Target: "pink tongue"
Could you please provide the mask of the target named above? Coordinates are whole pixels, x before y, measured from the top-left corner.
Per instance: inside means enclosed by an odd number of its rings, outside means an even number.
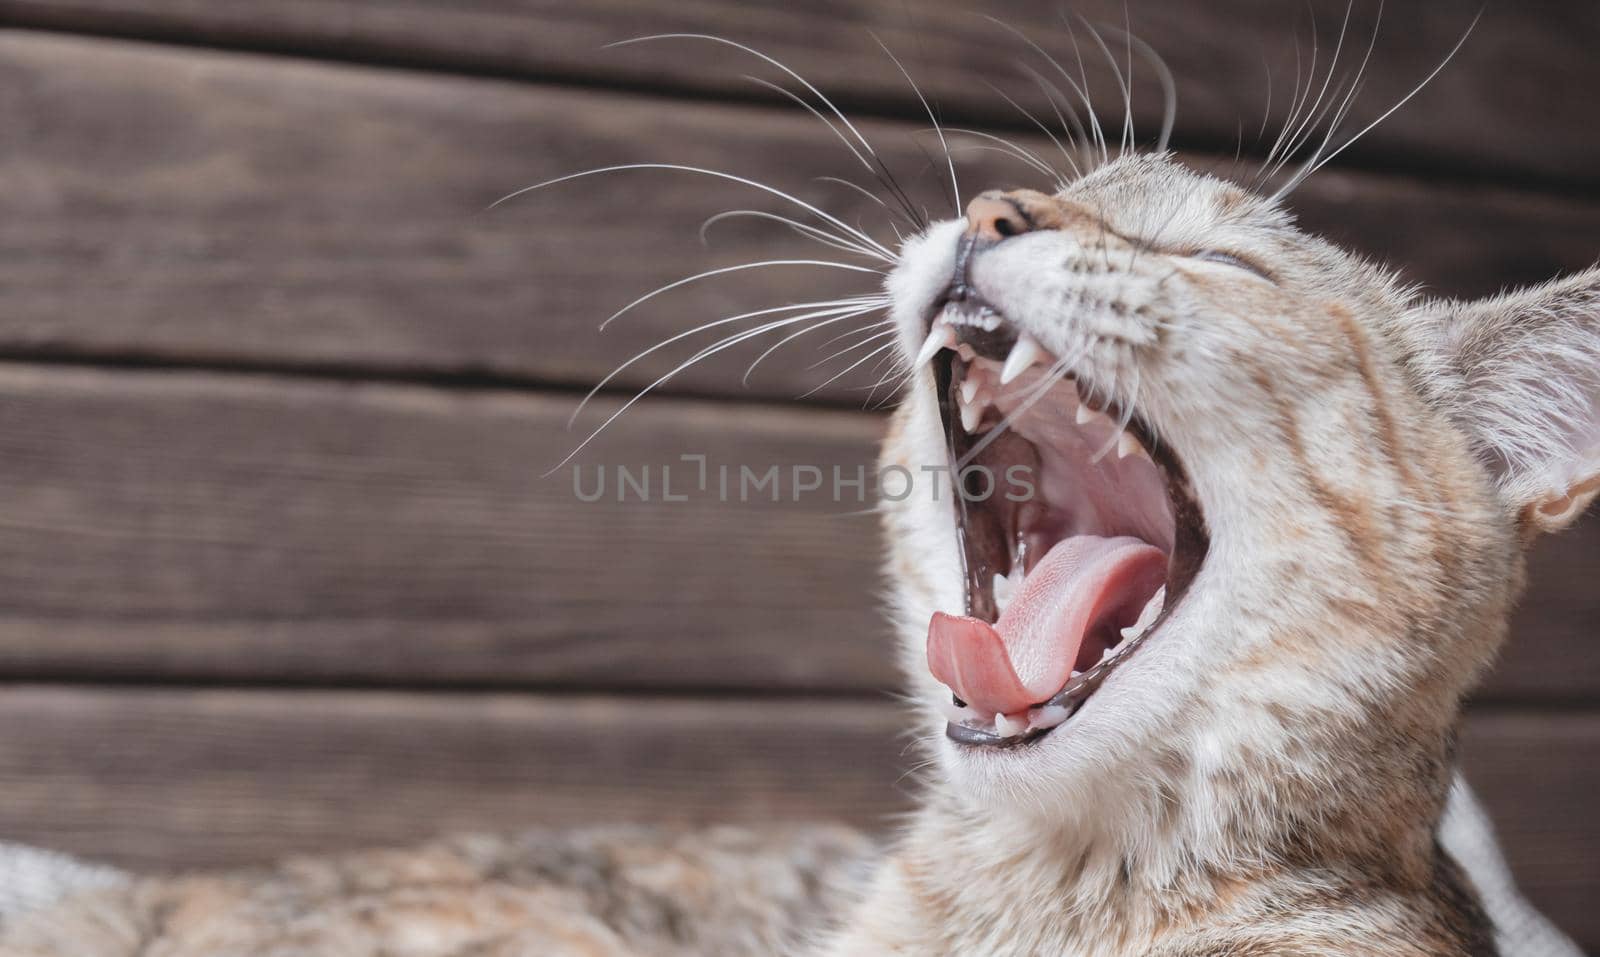
[[[994,626],[979,619],[936,612],[930,622],[927,649],[930,672],[978,712],[1014,714],[1050,698],[1067,683],[1083,643],[1094,627],[1129,625],[1164,581],[1166,561],[1161,550],[1133,537],[1072,536],[1055,545],[1029,574]]]

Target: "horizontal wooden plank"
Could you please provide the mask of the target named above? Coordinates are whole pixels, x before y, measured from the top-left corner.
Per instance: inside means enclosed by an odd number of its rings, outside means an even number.
[[[186,373],[123,372],[0,365],[0,449],[8,494],[0,498],[0,677],[614,688],[695,688],[875,691],[899,684],[877,602],[879,528],[848,485],[834,499],[832,469],[848,480],[871,464],[879,416],[674,400],[637,406],[615,422],[578,461],[584,494],[606,473],[606,498],[583,503],[568,471],[540,478],[578,439],[563,426],[576,398]],[[1593,651],[1600,518],[1541,544],[1509,650],[1485,698],[1600,697],[1600,663]],[[630,487],[618,502],[618,467],[654,475],[649,502]],[[794,497],[796,465],[822,469],[823,488]],[[758,478],[778,466],[782,502],[740,477],[741,466]],[[686,502],[662,501],[661,467],[671,465],[675,490]],[[698,463],[679,461],[682,453],[707,456],[707,491],[697,490]]]
[[[920,119],[922,106],[874,37],[895,50],[942,113],[958,122],[1027,124],[987,84],[997,84],[1041,117],[1052,111],[1020,68],[1025,63],[1050,72],[1044,60],[983,16],[998,16],[1070,65],[1082,70],[1101,110],[1120,117],[1122,98],[1106,61],[1087,35],[1069,35],[1059,6],[986,0],[932,0],[911,6],[887,0],[841,5],[758,5],[722,0],[665,6],[633,0],[602,0],[575,5],[543,0],[426,0],[398,6],[378,0],[283,0],[267,5],[246,0],[0,0],[0,14],[20,24],[548,79],[669,89],[715,96],[762,94],[739,78],[761,64],[703,44],[649,45],[604,52],[606,43],[655,32],[709,32],[748,42],[794,66],[847,106]],[[1352,72],[1376,27],[1361,105],[1348,127],[1353,131],[1405,96],[1455,45],[1481,8],[1483,18],[1449,66],[1403,112],[1368,136],[1354,151],[1367,162],[1400,163],[1595,183],[1600,142],[1586,124],[1570,122],[1600,75],[1590,51],[1600,42],[1600,13],[1590,4],[1553,0],[1489,7],[1467,0],[1391,0],[1354,4],[1341,65]],[[1312,66],[1312,25],[1304,7],[1226,0],[1201,5],[1175,0],[1080,0],[1071,11],[1101,24],[1128,24],[1159,51],[1174,72],[1179,93],[1178,140],[1232,146],[1236,137],[1256,138],[1263,112],[1274,106],[1271,133],[1285,120],[1297,78]],[[1147,133],[1160,123],[1160,91],[1145,63],[1135,62],[1135,113]],[[1316,66],[1326,68],[1344,9],[1334,4],[1317,11],[1321,40]]]
[[[679,401],[630,410],[580,459],[585,496],[605,470],[606,497],[581,502],[570,470],[541,479],[578,438],[563,427],[576,398],[187,374],[125,373],[0,366],[0,454],[7,493],[0,497],[0,674],[408,683],[510,683],[529,686],[876,689],[894,681],[874,594],[877,578],[876,522],[848,486],[833,501],[832,467],[848,480],[870,460],[880,421],[876,416]],[[794,498],[796,464],[822,469],[825,486]],[[617,502],[620,467],[637,479],[652,471],[648,502],[631,485]],[[740,485],[741,466],[760,479],[777,466],[781,486]],[[707,492],[696,490],[698,465],[679,461],[681,453],[707,456]],[[688,501],[664,501],[661,467],[674,465],[672,494]],[[726,501],[717,473],[730,467]]]
[[[786,212],[780,200],[726,182],[645,172],[568,184],[481,215],[484,205],[520,185],[590,166],[640,161],[709,165],[766,180],[869,225],[882,219],[869,201],[813,177],[861,172],[828,132],[799,112],[710,105],[12,32],[0,36],[0,96],[11,145],[0,157],[0,355],[128,359],[428,376],[483,376],[587,387],[637,352],[700,321],[824,295],[875,289],[877,276],[791,266],[721,277],[675,290],[596,334],[597,322],[638,294],[679,277],[743,261],[816,256],[819,251],[770,223],[728,221],[715,228],[709,251],[694,236],[704,217],[733,205]],[[1296,207],[1306,225],[1407,267],[1413,277],[1453,294],[1489,291],[1591,263],[1600,229],[1600,204],[1499,190],[1435,185],[1400,178],[1323,174],[1295,194]],[[737,379],[761,348],[754,343],[686,371],[676,384],[687,393],[792,397],[820,383],[843,363],[812,370],[841,326],[789,345],[741,388]],[[942,175],[911,139],[915,123],[866,126],[911,189],[939,210]],[[958,144],[962,183],[1040,186],[1014,162]],[[624,389],[644,386],[694,350],[703,337],[654,355],[615,380]],[[825,391],[834,401],[861,404],[871,362]]]
[[[1600,686],[1600,596],[1592,584],[1600,580],[1600,510],[1594,510],[1570,531],[1538,540],[1529,556],[1528,587],[1513,618],[1511,635],[1484,693],[1489,697],[1518,697],[1532,700],[1543,696],[1593,700]]]
[[[243,692],[12,687],[0,692],[0,764],[0,834],[145,868],[248,863],[291,853],[404,843],[455,831],[647,821],[686,824],[841,819],[871,827],[908,804],[903,722],[892,703],[809,700],[697,700],[267,691]],[[1469,720],[1463,749],[1527,893],[1569,931],[1600,942],[1600,922],[1588,905],[1600,887],[1600,825],[1592,813],[1600,715],[1539,716],[1484,715]]]
[[[0,835],[124,865],[151,868],[260,862],[290,853],[331,851],[401,843],[454,832],[627,823],[706,824],[838,819],[870,827],[906,805],[900,720],[887,704],[828,700],[713,701],[646,698],[262,691],[258,692],[20,688],[0,690],[0,738]]]

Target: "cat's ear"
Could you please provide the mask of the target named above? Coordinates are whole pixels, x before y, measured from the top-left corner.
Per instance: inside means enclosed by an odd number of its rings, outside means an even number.
[[[1465,429],[1496,474],[1502,498],[1530,528],[1552,532],[1571,524],[1600,493],[1600,267],[1580,274],[1503,295],[1467,302],[1434,303],[1420,316],[1430,355],[1425,363],[1438,396],[1456,422]]]

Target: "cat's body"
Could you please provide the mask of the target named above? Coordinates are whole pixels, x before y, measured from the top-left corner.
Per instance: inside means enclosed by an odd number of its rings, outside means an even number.
[[[792,952],[840,914],[875,859],[873,842],[842,827],[779,828],[760,834],[730,828],[678,833],[631,828],[454,838],[420,847],[291,860],[270,869],[147,879],[84,869],[29,851],[26,865],[6,867],[7,849],[0,846],[0,955],[7,957],[568,957],[702,957],[723,954],[765,955]],[[34,881],[54,870],[61,902],[17,901],[7,910],[6,883],[23,881],[25,868]]]
[[[628,828],[562,834],[539,832],[512,837],[474,836],[403,849],[291,860],[271,868],[177,877],[137,877],[40,851],[0,844],[0,953],[8,957],[590,957],[630,955],[766,955],[815,952],[823,935],[848,919],[884,860],[881,845],[838,827],[807,827],[757,834],[726,828],[690,833]],[[1579,957],[1578,951],[1516,894],[1481,811],[1459,790],[1453,797],[1444,840],[1450,854],[1467,862],[1501,935],[1504,957]]]

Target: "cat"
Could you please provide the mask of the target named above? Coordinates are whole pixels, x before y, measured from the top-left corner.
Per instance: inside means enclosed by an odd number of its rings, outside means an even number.
[[[1023,190],[981,194],[960,220],[937,224],[907,243],[888,282],[902,353],[918,367],[886,441],[883,462],[917,476],[932,462],[971,466],[971,495],[912,494],[885,503],[902,661],[926,725],[946,727],[928,796],[825,954],[1478,955],[1498,952],[1472,883],[1438,842],[1439,823],[1450,790],[1460,703],[1495,657],[1523,578],[1523,550],[1536,535],[1568,526],[1600,490],[1600,269],[1480,302],[1431,301],[1390,273],[1298,230],[1277,201],[1149,154],[1114,159],[1053,195]],[[1030,469],[1033,497],[989,495],[984,475]]]
[[[906,242],[886,283],[909,381],[881,459],[920,486],[883,507],[902,665],[936,760],[918,811],[887,848],[842,830],[674,835],[628,830],[448,841],[418,849],[291,862],[269,872],[157,879],[75,870],[53,904],[0,909],[0,952],[9,955],[477,954],[1046,954],[1211,957],[1258,955],[1551,955],[1577,952],[1513,895],[1469,795],[1451,791],[1459,705],[1502,644],[1530,540],[1569,525],[1600,491],[1600,270],[1472,303],[1426,299],[1392,274],[1298,230],[1279,203],[1154,153],[1113,159],[1056,193],[990,192]],[[983,494],[983,474],[1017,476],[1022,466],[1031,495]],[[1441,832],[1470,854],[1472,876],[1441,845]],[[1492,889],[1493,923],[1477,893]]]

